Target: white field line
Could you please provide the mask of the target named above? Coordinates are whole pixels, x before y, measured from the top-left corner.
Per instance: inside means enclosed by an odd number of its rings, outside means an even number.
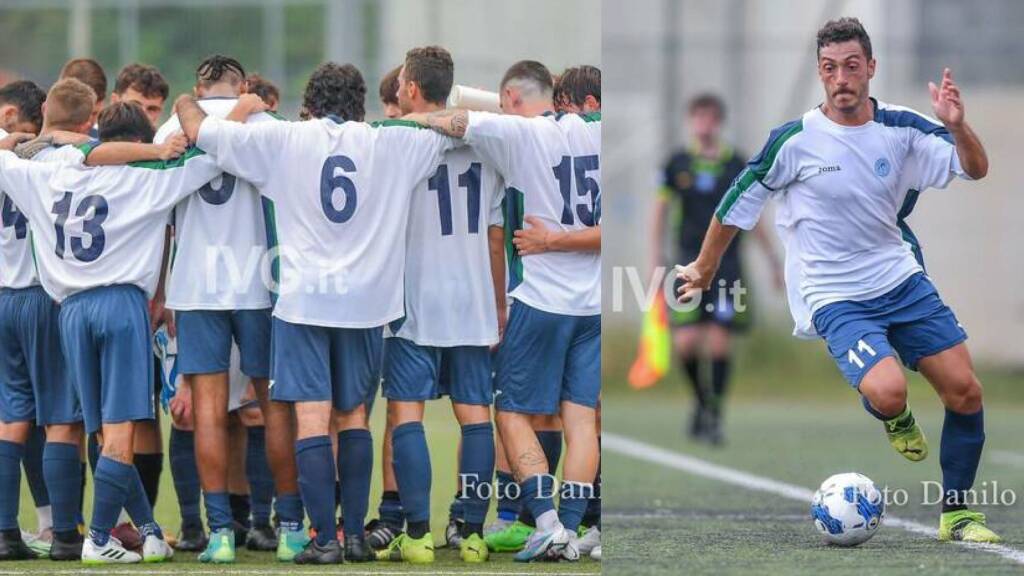
[[[998,464],[1005,465],[1017,468],[1024,468],[1024,454],[1005,450],[992,450],[988,452],[988,460],[993,463]]]
[[[814,492],[809,489],[719,465],[687,455],[662,448],[610,432],[604,431],[602,435],[602,448],[623,456],[739,486],[754,491],[763,492],[810,504]],[[1024,551],[1004,545],[961,542],[954,543],[972,550],[994,554],[1018,564],[1024,565]],[[938,536],[936,529],[917,522],[886,515],[884,523],[917,534],[934,538]]]

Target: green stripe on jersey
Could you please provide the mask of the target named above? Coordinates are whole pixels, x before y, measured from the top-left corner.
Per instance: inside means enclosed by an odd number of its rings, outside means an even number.
[[[769,172],[782,146],[792,137],[802,131],[802,119],[792,123],[792,125],[780,134],[769,141],[766,148],[763,152],[761,160],[756,166],[746,167],[726,193],[716,212],[719,222],[723,222],[728,213],[738,200],[754,183],[762,180]]]
[[[591,112],[592,113],[581,114],[582,119],[586,122],[601,122],[601,111]]]
[[[269,110],[265,112],[270,116],[278,120],[285,121],[287,121],[287,118],[275,111]]]
[[[422,129],[428,128],[412,121],[400,119],[389,119],[372,122],[370,126],[374,128],[393,127],[402,127]]]
[[[144,161],[131,162],[128,165],[132,167],[141,168],[163,170],[183,167],[187,160],[206,154],[199,148],[192,146],[184,154],[175,159],[163,161],[162,160]]]
[[[90,153],[99,145],[99,141],[91,141],[75,146],[75,147],[87,158]]]
[[[505,196],[502,202],[502,210],[505,216],[505,245],[507,264],[509,275],[507,286],[510,293],[524,280],[522,257],[513,243],[514,231],[524,229],[524,193],[513,187],[508,187],[505,191]]]
[[[276,221],[276,211],[274,203],[271,199],[265,196],[261,196],[261,204],[264,218],[267,252],[272,256],[271,263],[271,268],[272,288],[270,291],[272,305],[276,303],[280,286],[280,254],[271,254],[278,248],[278,239]]]

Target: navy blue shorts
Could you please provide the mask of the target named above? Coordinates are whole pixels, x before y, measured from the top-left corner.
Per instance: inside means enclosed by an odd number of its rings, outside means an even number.
[[[367,401],[380,380],[383,337],[382,327],[362,329],[334,328],[290,323],[275,317],[273,321],[272,354],[271,399],[284,402],[331,401],[335,410],[350,411]]]
[[[66,373],[60,338],[59,307],[40,286],[19,289],[5,289],[0,292],[0,421],[9,422],[35,421],[40,426],[81,422],[82,416],[77,394]]]
[[[489,346],[467,346],[445,347],[422,346],[403,338],[387,338],[384,354],[384,396],[390,400],[414,402],[432,400],[448,394],[453,403],[490,406],[493,396],[492,364]]]
[[[513,301],[504,337],[498,349],[495,368],[495,404],[498,410],[531,414],[558,414],[562,400],[596,409],[600,394],[601,366],[601,330],[600,315],[574,316],[551,313],[533,308],[519,301]]]
[[[232,340],[238,345],[241,371],[251,378],[269,378],[270,370],[271,309],[251,310],[202,310],[176,311],[178,358],[178,371],[185,375],[229,372]]]
[[[91,433],[100,429],[102,424],[155,419],[155,407],[152,382],[154,371],[147,298],[140,288],[128,285],[116,285],[96,288],[74,294],[62,303],[60,313],[61,341],[67,368],[80,398],[86,430]]]
[[[866,301],[843,301],[827,305],[815,312],[813,319],[816,330],[826,342],[829,350],[843,375],[853,388],[858,388],[862,379],[879,361],[888,356],[897,355],[904,365],[914,371],[921,359],[950,348],[966,340],[967,335],[951,310],[944,304],[931,281],[921,272],[909,278],[890,292]]]

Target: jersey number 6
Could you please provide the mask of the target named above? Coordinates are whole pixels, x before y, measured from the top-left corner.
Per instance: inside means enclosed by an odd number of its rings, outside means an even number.
[[[352,217],[356,209],[357,203],[357,193],[354,181],[344,174],[356,171],[356,167],[351,158],[343,155],[335,155],[327,158],[322,169],[320,191],[321,202],[323,211],[328,220],[334,223],[344,223]],[[334,200],[334,191],[340,188],[344,195],[344,204],[340,210],[335,207]],[[335,173],[339,168],[342,173]]]

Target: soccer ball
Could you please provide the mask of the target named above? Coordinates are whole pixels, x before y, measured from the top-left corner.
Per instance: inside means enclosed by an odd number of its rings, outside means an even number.
[[[814,495],[811,507],[811,516],[817,529],[829,544],[846,547],[855,546],[867,541],[874,535],[881,523],[884,514],[885,502],[882,494],[870,479],[860,473],[840,473],[832,476],[825,480]]]

